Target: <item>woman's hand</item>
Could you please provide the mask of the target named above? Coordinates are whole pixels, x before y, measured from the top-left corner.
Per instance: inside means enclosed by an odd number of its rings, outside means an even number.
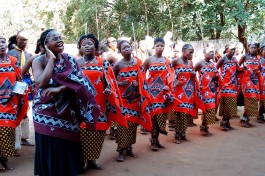
[[[109,95],[111,92],[112,91],[108,88],[104,88],[106,89],[102,92],[105,94]]]
[[[128,85],[128,80],[123,80],[125,81],[117,81],[117,84],[120,86],[124,86]]]
[[[47,45],[45,45],[45,49],[46,51],[45,55],[48,60],[52,59],[54,60],[57,58],[55,56],[50,49],[48,49]]]
[[[182,84],[182,81],[177,81],[176,85],[179,86]]]
[[[169,90],[169,86],[165,86],[164,85],[163,90],[168,91]]]
[[[61,87],[51,87],[49,88],[48,88],[44,90],[43,89],[42,96],[52,96],[59,93],[60,91],[61,93]]]
[[[135,80],[133,80],[132,83],[134,86],[138,86],[138,82]]]

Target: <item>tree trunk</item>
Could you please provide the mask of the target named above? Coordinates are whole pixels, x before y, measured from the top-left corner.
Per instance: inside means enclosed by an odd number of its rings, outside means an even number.
[[[242,26],[238,25],[238,37],[239,41],[243,43],[245,48],[247,49],[247,38],[246,33],[247,25],[245,24]]]

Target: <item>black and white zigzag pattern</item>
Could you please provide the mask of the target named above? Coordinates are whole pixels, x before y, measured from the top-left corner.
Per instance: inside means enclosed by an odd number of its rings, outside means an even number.
[[[72,131],[77,132],[79,131],[79,125],[78,123],[70,122],[60,119],[59,119],[52,117],[39,114],[35,113],[33,113],[33,116],[34,122],[41,124],[46,125],[53,127],[56,127]]]
[[[130,115],[138,117],[140,117],[140,112],[138,112],[138,111],[123,107],[122,110],[122,114],[125,115],[127,114]]]
[[[237,94],[237,90],[226,89],[222,89],[221,91],[222,93],[226,93]]]
[[[176,70],[176,74],[177,73],[189,72],[193,72],[194,71],[193,68],[176,68],[175,72]]]
[[[247,65],[247,64],[254,65],[259,65],[260,63],[260,62],[256,60],[252,61],[254,60],[248,60],[244,63]]]
[[[153,103],[152,105],[152,109],[161,108],[165,108],[167,106],[163,103]]]
[[[85,66],[87,67],[83,67],[82,70],[87,70],[98,71],[102,72],[103,68],[102,70],[102,67],[98,66]]]
[[[81,112],[85,118],[85,122],[94,123],[94,119],[92,115],[93,110],[94,106],[92,104],[88,104],[87,109],[85,114]]]
[[[255,93],[260,94],[260,90],[252,89],[247,89],[246,88],[245,93]]]
[[[103,123],[106,122],[107,122],[107,116],[105,115],[103,116],[99,116],[98,121],[99,122]]]
[[[209,68],[205,68],[205,67],[201,69],[201,74],[207,73],[208,72],[212,72],[216,70],[216,68],[215,67]]]
[[[140,68],[143,73],[144,71],[144,66],[141,66]]]
[[[215,98],[207,98],[209,99],[205,99],[202,101],[206,104],[211,103],[215,103]]]
[[[4,113],[0,113],[0,119],[3,120],[16,120],[16,116],[13,114]]]
[[[137,71],[131,71],[127,72],[120,72],[119,75],[121,77],[133,77],[138,76],[138,75]]]
[[[103,66],[106,72],[108,72],[108,69],[110,65],[108,61],[104,59]]]
[[[148,105],[150,106],[146,106],[145,111],[145,113],[146,111],[149,115],[152,109],[152,105]]]
[[[150,66],[148,70],[151,71],[160,71],[165,70],[168,68],[165,66],[151,66],[151,68]]]
[[[192,109],[194,109],[194,104],[184,103],[182,103],[178,105],[178,107]]]
[[[4,67],[0,68],[0,72],[14,72],[14,68],[11,66],[7,67]]]

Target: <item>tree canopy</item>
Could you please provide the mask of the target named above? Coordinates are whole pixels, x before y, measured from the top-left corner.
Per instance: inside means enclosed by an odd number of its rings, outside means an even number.
[[[187,41],[218,39],[228,38],[234,40],[238,40],[246,44],[248,40],[263,40],[265,31],[265,0],[166,0],[66,0],[45,1],[37,0],[14,0],[7,3],[2,3],[5,7],[0,13],[4,18],[0,19],[1,31],[5,31],[6,35],[10,36],[20,29],[24,28],[31,31],[34,36],[38,36],[42,28],[55,28],[61,32],[66,36],[67,42],[75,43],[81,34],[92,32],[101,39],[112,36],[117,37],[126,36],[133,37],[133,30],[134,28],[136,40],[142,40],[146,35],[153,36],[164,36],[167,31],[172,31],[174,39],[180,39]]]

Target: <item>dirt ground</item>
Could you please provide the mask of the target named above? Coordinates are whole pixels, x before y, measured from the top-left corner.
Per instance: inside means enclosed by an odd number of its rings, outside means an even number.
[[[98,171],[87,170],[83,175],[104,176],[173,176],[177,175],[186,176],[191,176],[193,175],[200,176],[265,176],[265,149],[265,124],[258,124],[253,117],[250,122],[255,126],[247,129],[239,126],[239,118],[231,119],[232,126],[237,130],[226,132],[221,131],[218,124],[210,126],[210,131],[215,134],[210,137],[204,137],[200,135],[199,129],[200,119],[194,120],[197,126],[188,129],[188,136],[191,142],[185,142],[178,144],[173,143],[173,132],[169,132],[167,136],[160,136],[160,142],[167,147],[157,152],[150,151],[149,135],[142,135],[138,133],[137,142],[134,146],[134,151],[138,154],[138,158],[125,157],[124,162],[116,162],[117,155],[116,148],[116,142],[109,140],[107,135],[103,146],[103,150],[98,162],[104,166],[104,170]],[[21,156],[10,159],[10,164],[16,168],[11,171],[0,172],[1,176],[33,176],[34,147],[23,147],[20,152]],[[31,141],[34,142],[33,129],[31,125]],[[238,112],[240,116],[243,110],[241,107]]]

